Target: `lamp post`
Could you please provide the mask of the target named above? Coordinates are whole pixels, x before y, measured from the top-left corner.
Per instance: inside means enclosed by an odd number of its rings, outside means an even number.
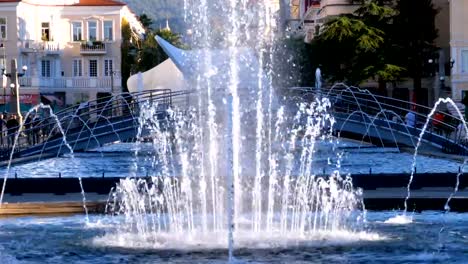
[[[118,71],[110,70],[109,72],[111,79],[111,91],[112,95],[115,95],[120,93],[123,91],[116,91],[114,88],[114,76],[117,76],[119,72]]]
[[[10,109],[10,113],[12,113],[16,114],[20,123],[22,122],[22,117],[20,109],[19,85],[18,78],[24,76],[27,70],[28,70],[27,66],[23,66],[22,69],[22,73],[18,73],[17,70],[17,60],[12,58],[11,62],[11,66],[10,73],[5,73],[5,68],[2,68],[2,75],[7,77],[10,78],[10,85],[11,91],[10,102],[11,104]]]
[[[6,105],[6,96],[7,82],[6,75],[5,77],[2,73],[2,79],[3,97],[3,101],[4,107],[3,111],[6,112],[7,112]],[[3,53],[3,59],[1,67],[1,68],[3,72],[6,67],[6,51],[4,43],[0,43],[0,48],[2,49]]]
[[[111,79],[111,92],[114,102],[113,111],[112,111],[114,116],[116,116],[120,114],[120,111],[117,109],[118,105],[115,105],[117,98],[114,97],[122,92],[120,88],[120,91],[116,91],[114,87],[114,76],[118,75],[118,71],[110,70],[109,72]]]

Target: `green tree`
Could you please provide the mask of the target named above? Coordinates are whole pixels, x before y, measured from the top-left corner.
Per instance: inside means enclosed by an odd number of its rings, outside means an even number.
[[[395,38],[396,48],[396,54],[401,63],[405,64],[408,70],[408,74],[413,80],[416,98],[419,103],[424,103],[421,99],[425,98],[422,94],[422,77],[424,77],[424,66],[428,59],[433,57],[436,50],[434,42],[438,35],[435,25],[435,18],[438,12],[434,7],[431,0],[398,0],[396,7],[398,13],[394,19],[393,34]]]
[[[352,14],[344,15],[338,17],[325,24],[324,28],[316,40],[315,46],[318,53],[324,55],[318,56],[318,60],[323,66],[325,73],[329,73],[332,81],[344,81],[354,85],[358,85],[362,82],[375,77],[379,82],[379,87],[383,90],[386,82],[396,80],[404,72],[404,68],[394,63],[394,60],[388,55],[388,51],[391,46],[390,38],[388,37],[386,32],[392,24],[392,19],[395,14],[394,9],[388,5],[387,1],[369,0],[367,1],[362,1],[362,6]]]
[[[139,35],[132,31],[131,27],[125,19],[122,20],[122,37],[121,52],[122,56],[121,67],[121,73],[123,81],[123,87],[124,91],[129,91],[126,82],[131,75],[137,72],[143,72],[151,69],[162,62],[167,59],[167,55],[157,43],[154,36],[158,35],[172,44],[178,47],[183,47],[180,35],[164,29],[155,31],[150,29],[151,19],[144,14],[140,16],[140,20],[146,29],[146,34],[143,39]]]
[[[137,48],[134,43],[137,43],[138,41],[133,33],[131,28],[128,22],[124,19],[122,19],[122,25],[121,29],[122,33],[121,54],[121,74],[123,82],[122,84],[124,92],[128,92],[127,81],[131,74],[133,70],[133,68],[136,63],[135,58],[135,54],[134,52]]]
[[[143,12],[138,18],[140,22],[147,31],[150,30],[152,30],[153,23],[152,19],[145,14]]]
[[[143,72],[148,70],[154,67],[162,62],[168,58],[166,54],[158,44],[154,37],[157,35],[164,39],[173,45],[177,47],[183,47],[183,45],[179,34],[171,33],[173,32],[163,29],[162,30],[152,31],[148,32],[145,39],[141,41],[141,47],[138,54],[136,70]]]

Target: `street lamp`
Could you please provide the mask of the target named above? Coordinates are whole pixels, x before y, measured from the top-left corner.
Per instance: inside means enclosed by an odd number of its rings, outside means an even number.
[[[110,69],[109,74],[111,78],[111,93],[114,95],[121,93],[121,91],[115,91],[114,88],[114,76],[116,76],[120,73],[117,71],[111,70]]]
[[[113,99],[113,104],[115,104],[117,103],[116,98],[116,96],[122,92],[121,90],[119,91],[115,91],[114,86],[114,76],[117,76],[119,72],[111,69],[109,72],[108,72],[111,78],[111,92]],[[115,116],[119,115],[120,111],[118,109],[118,105],[114,105],[113,107],[113,111],[112,111],[114,116]]]
[[[6,92],[7,86],[6,88],[7,83],[6,76],[3,76],[3,73],[6,66],[6,50],[4,44],[5,43],[0,43],[0,47],[3,51],[3,58],[1,67],[2,71],[2,80],[3,96],[4,112],[7,112],[6,107]]]
[[[20,73],[17,72],[17,63],[16,59],[12,59],[11,62],[11,68],[10,73],[5,73],[6,70],[4,66],[0,69],[2,70],[2,75],[7,77],[10,78],[10,83],[11,93],[10,100],[11,104],[10,108],[10,112],[16,114],[20,123],[22,122],[22,118],[20,109],[19,92],[19,87],[18,78],[23,76],[25,75],[28,68],[25,64],[22,68],[22,72]]]

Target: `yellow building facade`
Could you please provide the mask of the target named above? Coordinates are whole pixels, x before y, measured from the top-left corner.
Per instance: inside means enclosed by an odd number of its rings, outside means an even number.
[[[113,0],[9,0],[0,2],[0,46],[0,65],[10,72],[10,59],[17,59],[19,68],[24,65],[28,67],[28,71],[20,79],[20,95],[25,98],[35,98],[32,104],[37,103],[38,99],[47,100],[54,104],[63,105],[74,104],[83,101],[96,99],[100,95],[108,95],[114,92],[121,91],[122,84],[121,75],[121,46],[122,38],[121,33],[122,19],[128,20],[135,31],[143,35],[144,30],[137,18],[124,3]],[[4,93],[9,94],[10,89],[4,87]],[[9,87],[9,84],[4,82],[4,86]]]

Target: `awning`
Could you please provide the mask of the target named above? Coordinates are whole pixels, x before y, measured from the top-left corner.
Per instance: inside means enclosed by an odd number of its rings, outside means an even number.
[[[39,102],[39,95],[35,94],[20,94],[20,96],[19,100],[21,104],[32,105],[37,105]],[[0,95],[0,104],[5,104],[5,100],[7,105],[8,104],[11,102],[11,98],[10,95],[5,95],[7,96]]]
[[[55,104],[59,106],[63,106],[64,104],[63,100],[58,97],[54,95],[42,95],[42,97],[46,99],[51,104]]]

